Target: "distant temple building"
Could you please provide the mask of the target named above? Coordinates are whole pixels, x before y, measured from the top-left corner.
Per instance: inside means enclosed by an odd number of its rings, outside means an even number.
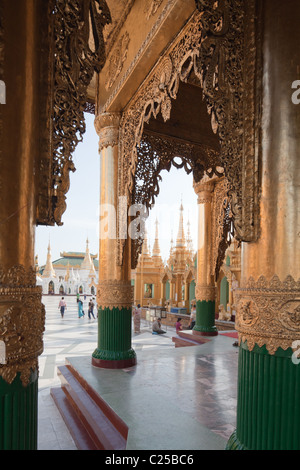
[[[143,306],[157,306],[166,307],[169,311],[178,309],[182,312],[190,313],[192,304],[196,303],[197,265],[197,253],[194,249],[190,233],[190,222],[186,223],[187,228],[185,237],[184,210],[181,203],[178,231],[175,246],[171,238],[169,257],[166,264],[163,263],[160,253],[158,227],[158,221],[156,225],[155,239],[151,255],[148,239],[146,234],[143,244],[142,251],[139,257],[137,266],[132,275],[132,282],[134,286],[134,303]],[[235,240],[231,244],[226,251],[225,261],[221,266],[216,284],[216,300],[215,304],[216,314],[223,310],[235,316],[235,307],[233,294],[240,281],[240,250]]]
[[[50,242],[49,244],[46,265],[39,268],[37,266],[37,284],[42,286],[43,295],[51,294],[70,295],[80,294],[95,295],[98,278],[99,264],[97,259],[97,255],[90,254],[89,249],[89,241],[86,240],[86,252],[65,252],[61,253],[61,258],[52,262]]]
[[[162,260],[160,254],[158,231],[158,224],[156,221],[156,232],[154,246],[151,255],[149,250],[147,236],[144,241],[142,252],[139,258],[138,264],[134,274],[135,294],[135,303],[143,305],[152,304],[150,305],[179,307],[186,308],[189,312],[191,302],[195,297],[195,271],[193,268],[196,253],[193,250],[188,221],[187,239],[185,239],[183,213],[183,206],[181,203],[178,233],[175,246],[173,246],[173,240],[171,240],[169,257],[165,266]]]

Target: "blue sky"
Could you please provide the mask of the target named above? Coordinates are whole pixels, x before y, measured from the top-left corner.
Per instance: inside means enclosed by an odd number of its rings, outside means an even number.
[[[97,255],[99,251],[99,229],[98,225],[99,213],[100,171],[100,157],[98,151],[98,137],[94,128],[94,116],[86,113],[86,131],[83,142],[79,144],[73,157],[77,172],[70,174],[70,189],[67,195],[67,208],[62,218],[64,226],[58,227],[51,227],[37,226],[36,233],[35,253],[38,257],[39,265],[43,265],[46,261],[48,244],[50,239],[52,260],[58,259],[62,251],[85,251],[86,239],[89,239],[90,252]],[[194,244],[196,250],[197,210],[197,199],[192,186],[193,178],[182,169],[172,168],[171,172],[163,171],[161,175],[163,179],[160,185],[160,193],[157,198],[154,208],[151,212],[147,224],[147,228],[149,235],[150,246],[153,246],[155,231],[155,219],[158,217],[161,254],[164,259],[168,258],[171,235],[176,240],[179,218],[179,208],[182,200],[184,208],[184,219],[185,225],[189,217]]]

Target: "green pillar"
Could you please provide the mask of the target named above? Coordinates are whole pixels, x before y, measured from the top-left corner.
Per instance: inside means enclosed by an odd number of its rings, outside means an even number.
[[[133,289],[130,281],[120,281],[115,280],[111,281],[100,281],[98,285],[97,300],[100,307],[98,313],[98,344],[96,349],[92,355],[92,364],[97,367],[113,369],[117,369],[134,366],[136,363],[136,354],[131,345],[132,339],[132,299]]]
[[[166,300],[169,300],[170,298],[170,283],[168,280],[166,283]]]
[[[194,300],[195,298],[195,287],[196,285],[194,280],[192,280],[189,286],[189,308],[191,308],[191,300]]]
[[[38,392],[38,375],[36,370],[32,374],[28,385],[24,386],[20,378],[20,374],[17,375],[13,382],[9,384],[0,377],[0,450],[37,450],[37,414]]]
[[[217,329],[215,325],[215,301],[209,300],[202,300],[204,301],[197,300],[196,305],[196,322],[193,331],[200,334],[205,335],[214,336],[218,334]]]
[[[293,352],[290,348],[286,351],[280,348],[271,356],[265,346],[261,347],[255,346],[251,352],[248,348],[247,342],[241,344],[239,354],[238,393],[237,426],[227,445],[228,450],[240,449],[247,450],[300,450],[300,444],[300,367],[293,359]]]
[[[108,368],[120,368],[132,366],[136,364],[136,354],[131,345],[131,336],[132,324],[131,326],[132,315],[131,308],[111,308],[100,308],[98,312],[98,346],[92,356],[92,364],[99,367]]]
[[[227,310],[227,305],[229,301],[229,284],[226,276],[224,276],[220,284],[220,304],[223,304],[225,311]]]

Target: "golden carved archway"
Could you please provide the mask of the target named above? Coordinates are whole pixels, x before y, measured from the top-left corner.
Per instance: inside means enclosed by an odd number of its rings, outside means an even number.
[[[260,110],[254,106],[254,98],[261,81],[258,75],[260,59],[257,53],[258,39],[253,19],[256,7],[256,1],[230,0],[199,0],[196,5],[198,9],[187,24],[157,63],[123,113],[120,128],[119,177],[119,195],[127,197],[129,204],[136,201],[148,205],[158,191],[159,172],[162,166],[166,168],[171,165],[175,156],[180,156],[185,166],[187,162],[198,180],[202,174],[218,174],[218,167],[223,168],[229,185],[230,204],[236,239],[244,241],[255,241],[259,234],[259,177],[258,166],[260,146],[259,137],[256,130],[259,126]],[[145,131],[150,119],[161,117],[164,123],[170,119],[172,108],[172,101],[177,99],[181,83],[194,83],[200,86],[204,102],[211,119],[211,128],[219,142],[219,148],[206,146],[198,142],[178,152],[179,143],[175,144],[176,150],[168,154],[169,146],[166,137],[152,136]],[[147,158],[142,158],[150,151],[154,155],[156,145],[161,155],[155,163],[153,158],[148,159],[152,163],[151,172],[147,167]],[[144,192],[136,184],[136,175],[142,181],[149,183],[145,175],[152,174],[152,180]],[[118,263],[122,264],[124,240],[119,240]],[[120,207],[118,220],[120,224],[126,217],[126,209]],[[189,151],[193,152],[194,159],[187,155]],[[139,157],[142,153],[141,163],[139,167]]]

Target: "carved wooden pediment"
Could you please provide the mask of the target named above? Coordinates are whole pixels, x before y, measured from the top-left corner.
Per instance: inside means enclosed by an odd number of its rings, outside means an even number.
[[[42,131],[38,203],[37,224],[45,225],[62,225],[61,219],[66,207],[66,194],[69,189],[69,171],[75,171],[72,156],[77,145],[82,140],[85,129],[84,113],[88,99],[87,91],[95,72],[99,74],[105,62],[105,48],[103,34],[103,28],[111,21],[110,13],[105,0],[49,0],[48,5],[48,29],[45,33],[43,47],[45,53],[42,71],[42,86],[47,114],[44,118],[48,124],[47,128],[43,127]]]
[[[162,157],[151,158],[154,137],[145,134],[146,123],[160,115],[165,123],[171,119],[173,102],[177,97],[181,82],[197,79],[202,90],[204,102],[211,119],[211,129],[217,135],[220,145],[218,154],[199,145],[197,149],[197,155],[201,150],[201,157],[194,159],[188,156],[188,143],[181,156],[184,165],[189,164],[197,178],[203,173],[214,174],[212,169],[222,168],[229,184],[230,207],[236,240],[253,241],[259,237],[259,171],[260,143],[259,136],[260,120],[259,91],[261,84],[259,46],[259,30],[260,26],[256,0],[196,0],[197,10],[160,59],[124,112],[121,123],[120,134],[119,178],[119,194],[127,197],[129,202],[138,198],[140,203],[147,204],[158,194],[159,170],[173,163],[172,157],[164,151],[169,145],[168,139],[163,136],[160,146]],[[119,263],[122,264],[124,241],[120,240],[119,245]]]

